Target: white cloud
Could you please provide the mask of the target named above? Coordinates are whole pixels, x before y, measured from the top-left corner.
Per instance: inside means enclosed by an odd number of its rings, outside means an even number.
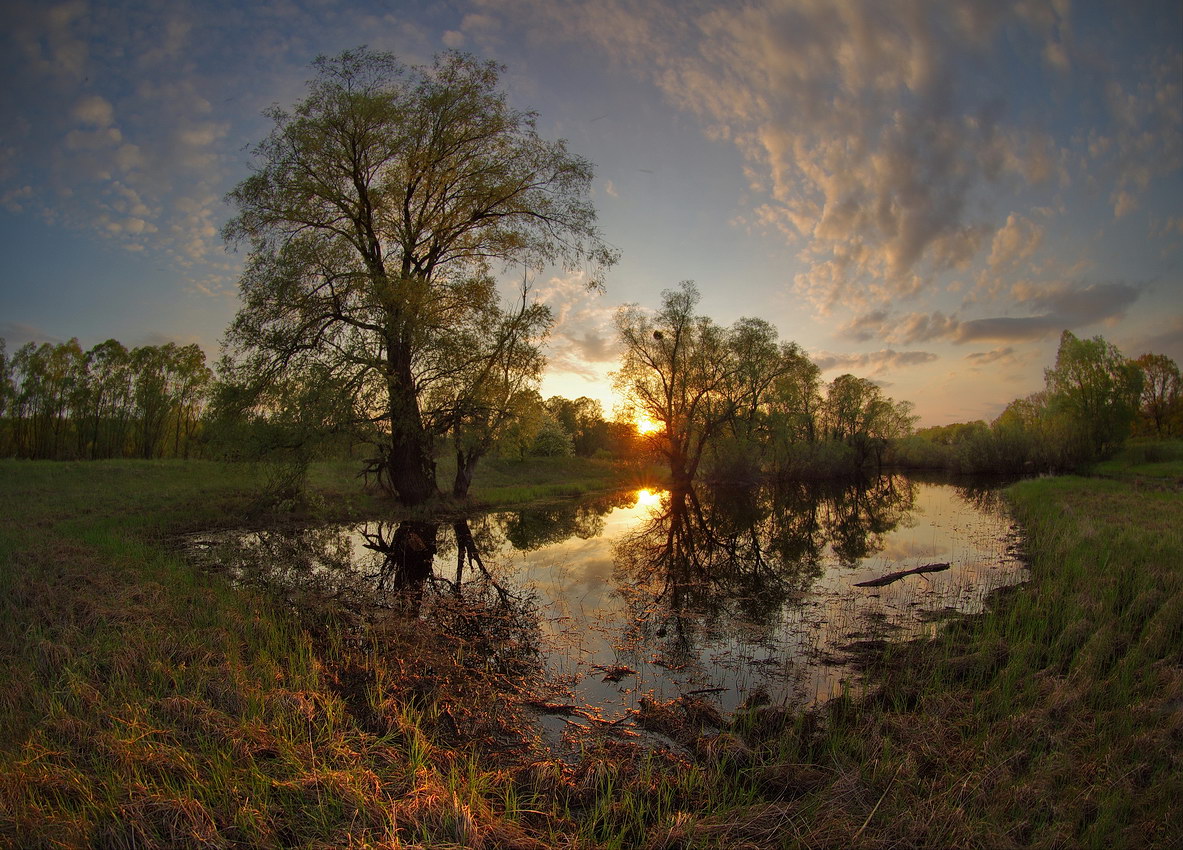
[[[587,289],[585,276],[578,273],[562,277],[553,277],[535,289],[536,299],[550,308],[554,317],[554,324],[546,346],[549,369],[556,372],[567,372],[591,379],[601,378],[603,364],[614,363],[619,357],[614,324],[615,308],[606,304],[601,294]]]
[[[948,273],[981,262],[1004,268],[1028,258],[1042,245],[1043,227],[1013,213],[1002,219],[993,207],[1003,199],[1036,186],[1047,193],[1067,189],[1081,176],[1108,181],[1116,212],[1129,213],[1152,174],[1178,169],[1179,53],[1148,61],[1128,88],[1116,84],[1106,96],[1117,127],[1104,114],[1065,110],[1077,79],[1067,74],[1079,55],[1069,4],[1062,0],[1001,3],[933,0],[855,0],[845,2],[755,0],[742,5],[693,2],[508,0],[495,6],[508,20],[552,41],[590,43],[654,82],[674,105],[698,116],[708,137],[732,141],[746,157],[752,213],[737,218],[762,224],[801,242],[804,268],[793,284],[823,315],[839,305],[869,308],[943,287]],[[1054,116],[1025,114],[1025,92],[1008,88],[1020,76],[1025,86],[1057,87]],[[1092,172],[1083,153],[1092,145],[1114,164],[1108,172]],[[1110,59],[1088,56],[1093,67]]]
[[[1033,340],[1057,334],[1064,329],[1075,329],[1121,318],[1142,294],[1142,288],[1127,283],[1071,284],[1062,281],[1037,283],[1023,282],[1012,287],[1010,293],[1018,310],[1028,314],[1020,316],[998,316],[964,319],[938,311],[894,315],[885,309],[857,315],[839,328],[838,335],[862,341],[881,339],[889,343],[906,345],[937,340],[962,344],[981,341],[1010,341]]]
[[[1010,213],[1004,226],[995,233],[987,265],[993,268],[1012,266],[1018,262],[1028,258],[1039,248],[1044,236],[1044,229],[1029,219],[1015,213]]]
[[[846,371],[859,370],[874,375],[935,361],[938,357],[935,353],[920,351],[897,351],[890,348],[878,351],[854,354],[841,354],[826,352],[811,354],[812,361],[824,372],[840,370]]]

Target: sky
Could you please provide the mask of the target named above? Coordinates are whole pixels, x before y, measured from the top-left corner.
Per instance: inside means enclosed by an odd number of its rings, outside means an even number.
[[[994,418],[1009,401],[1041,389],[1062,332],[1105,337],[1131,358],[1150,351],[1183,360],[1183,3],[968,0],[479,0],[423,3],[322,0],[127,2],[5,0],[0,57],[0,330],[10,352],[25,342],[79,339],[85,348],[112,337],[128,345],[199,342],[213,360],[237,305],[237,280],[244,257],[227,249],[218,233],[233,211],[222,198],[250,172],[250,150],[270,129],[261,112],[274,103],[289,107],[304,94],[312,59],[364,44],[419,65],[454,48],[505,64],[504,86],[513,105],[538,111],[538,130],[596,164],[592,193],[604,238],[621,253],[601,293],[588,293],[578,273],[552,269],[535,277],[534,292],[555,314],[542,395],[591,396],[614,408],[610,376],[619,359],[612,318],[624,302],[657,308],[663,290],[692,279],[703,294],[699,310],[725,326],[744,316],[762,317],[806,350],[830,380],[846,371],[875,381],[893,398],[913,401],[922,426]]]

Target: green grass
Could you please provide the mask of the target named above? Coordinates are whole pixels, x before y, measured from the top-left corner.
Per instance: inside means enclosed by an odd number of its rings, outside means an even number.
[[[1183,440],[1156,441],[1152,440],[1137,440],[1129,443],[1112,459],[1095,464],[1091,471],[1096,475],[1123,479],[1156,481],[1163,480],[1177,482],[1183,479]]]
[[[488,842],[529,846],[511,805],[494,813],[490,799],[511,800],[504,775],[475,767],[473,742],[512,729],[516,713],[489,707],[504,698],[493,678],[458,667],[456,639],[417,621],[393,622],[361,642],[331,630],[314,638],[293,613],[181,562],[168,542],[177,532],[267,522],[268,468],[203,462],[123,462],[71,463],[0,461],[0,755],[0,847],[325,846],[449,846]],[[287,507],[302,515],[338,518],[390,512],[391,504],[377,494],[363,492],[350,464],[321,463],[309,470],[311,500]],[[504,464],[479,482],[478,499],[507,502],[515,491],[533,498],[553,495],[559,487],[600,487],[616,479],[610,467],[536,461],[519,469],[539,481],[515,486]],[[459,774],[455,767],[467,758],[474,766]]]
[[[531,758],[512,685],[457,663],[462,646],[424,621],[390,619],[363,635],[306,627],[299,614],[181,563],[168,542],[176,532],[260,522],[267,469],[194,462],[0,463],[0,846],[25,847],[724,847],[1169,847],[1183,830],[1183,505],[1173,468],[1179,457],[1133,452],[1098,467],[1099,476],[1022,481],[1008,493],[1029,538],[1032,580],[997,597],[989,613],[954,623],[932,641],[898,647],[871,673],[866,694],[836,699],[817,715],[755,705],[712,729],[692,701],[650,705],[638,721],[680,742],[669,752],[626,741],[592,742],[576,762],[553,762]],[[565,487],[596,488],[620,475],[568,459],[487,464],[473,500],[551,498]],[[294,511],[346,518],[391,508],[380,496],[361,491],[350,464],[316,464],[308,473],[314,499]]]

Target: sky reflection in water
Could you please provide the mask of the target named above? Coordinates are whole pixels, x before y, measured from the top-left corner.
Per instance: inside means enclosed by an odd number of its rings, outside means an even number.
[[[294,601],[325,595],[432,619],[508,670],[542,669],[553,684],[552,700],[579,704],[607,721],[621,717],[645,697],[666,700],[698,691],[727,711],[760,692],[775,702],[809,703],[836,693],[855,675],[850,658],[876,641],[904,639],[930,633],[939,619],[960,612],[979,612],[989,592],[1025,579],[1016,536],[996,490],[922,482],[896,476],[853,487],[802,483],[772,490],[702,491],[681,496],[644,490],[583,501],[483,515],[450,523],[375,522],[352,526],[242,535],[217,549],[216,559],[240,579],[287,589]],[[950,570],[911,576],[881,588],[853,587],[859,582],[934,562],[950,563]]]
[[[862,487],[837,488],[802,485],[777,497],[767,493],[700,494],[697,498],[638,492],[635,504],[609,509],[599,535],[552,543],[533,551],[503,551],[506,572],[538,594],[551,671],[572,684],[579,701],[599,707],[610,721],[645,695],[667,700],[688,692],[718,688],[721,708],[731,709],[760,689],[775,701],[810,702],[837,692],[852,674],[849,653],[880,639],[905,639],[933,631],[935,620],[956,611],[975,613],[992,590],[1024,579],[1013,530],[995,491],[916,482],[896,476]],[[856,588],[853,584],[932,562],[950,562],[949,571],[911,576],[881,588]]]

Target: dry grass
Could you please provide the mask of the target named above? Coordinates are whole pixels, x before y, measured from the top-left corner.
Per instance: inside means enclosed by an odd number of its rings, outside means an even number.
[[[250,503],[243,478],[174,464],[0,465],[0,709],[0,847],[393,847],[625,848],[1168,847],[1183,831],[1183,576],[1183,500],[1172,486],[1078,479],[1027,482],[1013,492],[1017,511],[1031,533],[1032,582],[998,599],[990,613],[949,626],[935,641],[901,648],[881,661],[866,698],[833,700],[820,715],[755,704],[729,719],[694,701],[647,704],[639,723],[678,742],[672,751],[609,736],[590,738],[577,758],[548,759],[529,734],[520,682],[474,662],[476,645],[399,616],[352,618],[347,632],[322,611],[301,613],[260,591],[248,592],[184,566],[167,550],[170,531],[233,524]]]

